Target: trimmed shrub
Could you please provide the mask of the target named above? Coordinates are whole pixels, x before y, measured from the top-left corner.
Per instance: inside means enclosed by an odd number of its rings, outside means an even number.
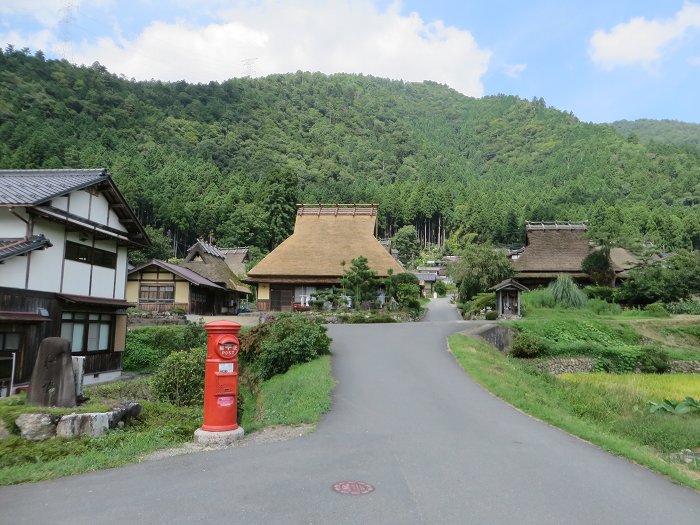
[[[447,293],[447,288],[446,284],[442,281],[437,281],[434,286],[433,289],[435,293],[437,293],[438,297],[445,297]]]
[[[277,319],[254,328],[241,337],[241,358],[250,368],[252,373],[261,380],[266,380],[275,375],[286,372],[292,365],[310,361],[322,355],[330,353],[330,344],[331,340],[326,334],[326,329],[317,321],[301,314],[282,314]]]
[[[485,319],[488,320],[497,320],[499,316],[498,313],[498,312],[491,310],[492,311],[488,311],[485,315]]]
[[[420,310],[420,303],[418,299],[420,292],[420,286],[413,284],[408,284],[404,283],[402,284],[398,284],[396,288],[396,297],[398,302],[401,307],[410,309],[411,310]]]
[[[569,275],[559,275],[555,281],[551,283],[548,288],[552,296],[555,305],[564,308],[582,308],[586,305],[587,301],[586,295],[579,289]]]
[[[524,333],[519,333],[514,336],[512,345],[510,351],[511,356],[521,358],[533,358],[542,355],[546,350],[546,345],[540,338]]]
[[[597,299],[605,301],[609,303],[613,303],[616,291],[614,288],[607,286],[586,286],[583,291],[589,299]]]
[[[652,345],[642,347],[641,353],[638,358],[637,366],[642,373],[656,373],[661,374],[667,372],[670,367],[670,360],[669,353],[658,346]]]
[[[189,406],[203,403],[204,383],[204,370],[206,358],[206,346],[190,350],[173,352],[165,358],[152,380],[152,386],[153,392],[158,399],[179,406]]]
[[[186,325],[170,326],[152,326],[133,329],[127,333],[125,351],[123,357],[123,369],[127,371],[155,371],[166,357],[175,351],[186,350],[206,344],[206,333],[201,323],[190,323]]]
[[[651,316],[663,318],[664,317],[670,317],[670,315],[667,311],[663,304],[658,302],[649,304],[644,307],[644,311]]]

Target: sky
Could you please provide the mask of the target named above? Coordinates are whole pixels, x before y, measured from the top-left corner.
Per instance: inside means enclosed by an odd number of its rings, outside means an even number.
[[[582,121],[605,122],[643,118],[671,119],[700,123],[700,0],[491,0],[487,1],[459,0],[239,0],[0,0],[0,45],[43,51],[47,58],[64,58],[74,63],[90,65],[96,61],[128,79],[200,82],[221,81],[231,78],[301,71],[360,73],[408,81],[435,80],[471,97],[501,94],[543,98],[548,106],[573,113]]]

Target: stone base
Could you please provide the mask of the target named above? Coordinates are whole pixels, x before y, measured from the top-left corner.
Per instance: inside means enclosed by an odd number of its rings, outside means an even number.
[[[213,432],[214,431],[206,431],[199,428],[194,433],[194,442],[200,445],[209,446],[224,446],[232,444],[234,442],[244,437],[244,429],[240,426],[234,430]]]

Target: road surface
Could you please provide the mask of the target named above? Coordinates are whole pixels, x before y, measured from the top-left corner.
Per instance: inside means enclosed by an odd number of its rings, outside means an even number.
[[[333,370],[338,382],[332,410],[312,434],[290,441],[193,454],[52,481],[0,489],[0,523],[103,524],[119,523],[334,524],[615,524],[700,524],[700,495],[651,472],[524,415],[483,390],[466,376],[446,348],[446,336],[467,326],[466,322],[434,320],[458,317],[445,300],[432,301],[426,322],[382,325],[335,325],[328,330],[333,338]],[[331,489],[333,483],[354,479],[373,485],[376,490],[363,496],[340,495]]]

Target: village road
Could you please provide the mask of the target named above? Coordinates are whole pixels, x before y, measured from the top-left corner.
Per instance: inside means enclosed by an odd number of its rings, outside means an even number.
[[[312,434],[290,441],[186,455],[48,482],[0,489],[0,524],[222,523],[229,524],[580,524],[697,524],[700,513],[700,495],[653,473],[526,416],[484,391],[467,377],[447,350],[445,337],[468,326],[465,321],[427,322],[389,325],[336,325],[329,328],[333,341],[333,368],[338,382],[332,411]],[[374,492],[352,497],[333,492],[332,485],[343,480],[358,480],[374,485]],[[447,305],[439,301],[433,304],[439,310]]]

